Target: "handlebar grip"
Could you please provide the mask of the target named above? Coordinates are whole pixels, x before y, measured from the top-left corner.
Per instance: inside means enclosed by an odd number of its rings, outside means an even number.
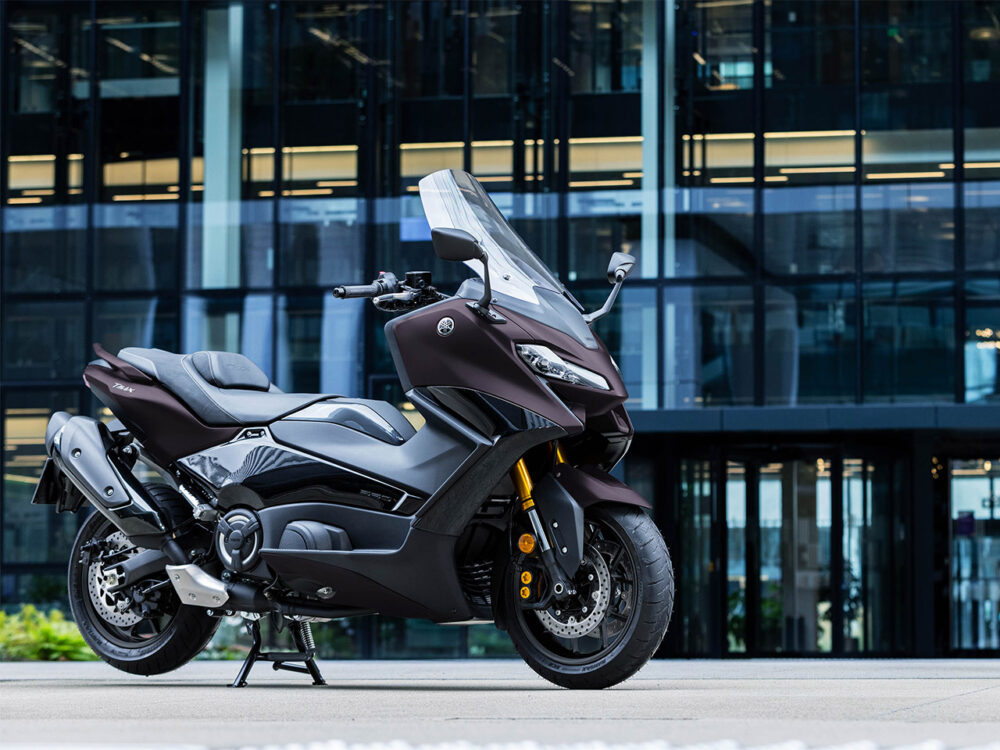
[[[334,296],[340,298],[356,298],[373,297],[382,293],[382,285],[375,283],[364,285],[346,285],[335,287],[333,291]]]

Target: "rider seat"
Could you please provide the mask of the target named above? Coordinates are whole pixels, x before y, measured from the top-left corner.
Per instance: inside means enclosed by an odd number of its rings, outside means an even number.
[[[416,433],[412,425],[393,405],[383,401],[342,397],[329,394],[284,393],[273,384],[259,367],[241,353],[200,351],[185,355],[154,349],[130,347],[120,350],[118,357],[161,383],[206,424],[216,426],[251,426],[267,424],[291,415],[293,419],[309,421],[326,421],[346,427],[391,444],[400,445]],[[309,411],[301,411],[314,403],[318,407]]]
[[[118,357],[159,382],[179,399],[206,424],[218,426],[234,426],[267,424],[313,403],[333,397],[326,394],[286,394],[272,384],[264,372],[248,358],[238,353],[210,351],[201,351],[190,354],[177,354],[154,348],[127,347],[119,352]]]

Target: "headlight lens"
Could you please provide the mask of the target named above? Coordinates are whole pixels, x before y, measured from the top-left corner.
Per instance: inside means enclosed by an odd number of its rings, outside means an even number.
[[[517,349],[518,354],[532,370],[540,375],[576,385],[584,385],[604,390],[611,390],[607,380],[598,374],[565,361],[550,349],[544,346],[529,344],[518,344]]]

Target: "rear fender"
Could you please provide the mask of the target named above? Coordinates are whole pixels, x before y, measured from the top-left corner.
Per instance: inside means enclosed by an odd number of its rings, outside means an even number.
[[[589,507],[603,503],[623,504],[649,509],[652,505],[635,491],[596,466],[573,467],[563,463],[538,483],[532,494],[556,547],[556,558],[567,573],[572,576],[579,567],[583,557],[584,511]]]

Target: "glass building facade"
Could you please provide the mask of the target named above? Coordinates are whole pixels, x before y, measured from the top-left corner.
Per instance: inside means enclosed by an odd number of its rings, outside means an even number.
[[[334,284],[367,282],[380,270],[430,269],[440,287],[453,291],[465,274],[433,257],[415,186],[431,170],[462,167],[478,177],[529,243],[588,307],[606,297],[605,266],[612,251],[630,252],[639,260],[613,314],[596,324],[623,369],[638,435],[619,472],[650,499],[674,556],[679,588],[675,619],[660,655],[797,654],[947,655],[1000,648],[1000,421],[1000,6],[999,0],[541,0],[132,2],[8,2],[0,4],[3,52],[0,58],[0,400],[3,461],[0,604],[58,601],[76,519],[28,505],[42,463],[44,423],[54,409],[102,415],[79,378],[92,344],[242,351],[285,390],[359,394],[404,403],[381,332],[385,317],[363,302],[334,300]],[[341,656],[497,654],[487,631],[369,618],[341,629]]]

